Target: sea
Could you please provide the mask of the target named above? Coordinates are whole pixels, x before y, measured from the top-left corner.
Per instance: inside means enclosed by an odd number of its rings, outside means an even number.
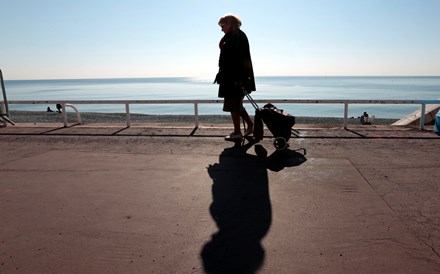
[[[218,85],[212,83],[213,79],[190,77],[162,77],[160,78],[132,78],[86,79],[27,80],[5,80],[5,87],[8,101],[97,100],[217,100]],[[251,94],[254,99],[270,102],[274,99],[309,99],[316,100],[329,99],[346,100],[435,100],[440,98],[440,76],[419,77],[331,77],[311,76],[307,77],[291,76],[268,76],[266,77],[256,77],[257,90]],[[400,105],[396,104],[378,105],[369,104],[365,105],[351,104],[349,108],[349,117],[359,117],[365,112],[378,118],[400,118],[420,108],[420,105]],[[324,117],[344,117],[344,106],[340,104],[286,104],[277,106],[290,114],[297,116]],[[192,104],[180,105],[173,104],[165,105],[138,105],[134,104],[130,106],[130,113],[151,114],[162,114],[181,115],[194,113],[194,108]],[[80,112],[125,113],[125,105],[109,104],[81,105],[76,106]],[[199,115],[210,115],[227,114],[222,111],[222,104],[200,104],[199,109]],[[47,107],[56,110],[55,105],[45,105],[37,104],[31,105],[11,104],[9,110],[46,111]],[[251,104],[244,104],[249,112],[253,113]]]

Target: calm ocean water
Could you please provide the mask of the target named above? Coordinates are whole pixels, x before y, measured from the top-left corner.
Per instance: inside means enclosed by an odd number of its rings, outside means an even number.
[[[217,85],[212,84],[212,79],[192,78],[174,78],[97,79],[49,80],[5,80],[8,101],[23,100],[157,100],[187,99],[191,100],[208,99],[217,99]],[[383,100],[388,99],[403,100],[440,99],[440,77],[256,77],[257,91],[252,93],[253,99],[354,99]],[[359,117],[364,111],[381,118],[399,118],[421,107],[416,105],[349,105],[349,116]],[[277,106],[293,115],[303,116],[343,117],[343,105],[323,104],[290,104]],[[193,105],[131,105],[129,110],[133,113],[156,114],[193,114]],[[78,105],[80,112],[125,112],[125,105]],[[220,104],[199,105],[199,114],[223,114]],[[45,111],[48,106],[44,105],[10,105],[10,110],[38,110]],[[247,109],[253,113],[252,107],[247,104]],[[53,110],[56,106],[50,106]]]

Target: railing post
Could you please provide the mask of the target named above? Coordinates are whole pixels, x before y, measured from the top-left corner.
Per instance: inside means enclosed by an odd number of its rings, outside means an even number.
[[[126,112],[126,117],[127,127],[131,127],[130,116],[129,104],[127,103],[125,104]]]
[[[198,112],[198,103],[194,103],[194,107],[195,121],[195,126],[197,129],[199,125]]]
[[[344,104],[344,129],[347,129],[348,121],[348,102],[345,101]]]
[[[427,104],[423,103],[421,105],[421,110],[420,125],[420,130],[423,130],[424,129],[425,121],[425,119],[426,105]]]
[[[67,127],[68,126],[67,119],[66,103],[62,103],[62,109],[63,115],[64,127]]]
[[[8,117],[10,117],[9,107],[8,104],[4,82],[2,71],[0,69],[0,82],[2,90],[3,95],[4,105],[2,103],[2,105],[4,108],[4,112],[1,112],[0,114],[4,114]]]

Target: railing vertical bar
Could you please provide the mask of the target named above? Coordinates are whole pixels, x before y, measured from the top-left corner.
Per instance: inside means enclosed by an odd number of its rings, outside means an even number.
[[[67,127],[68,126],[67,119],[66,103],[62,103],[62,109],[63,115],[64,127]]]
[[[421,105],[421,110],[420,125],[420,130],[423,130],[424,129],[425,121],[425,119],[426,105],[427,104],[423,103]]]
[[[4,113],[3,112],[1,113],[0,114],[5,114],[8,117],[10,117],[10,115],[8,103],[6,94],[6,90],[4,85],[4,81],[2,72],[0,69],[0,79],[3,96],[4,103],[3,108],[4,106]]]
[[[348,102],[344,102],[344,129],[347,129],[348,121]]]
[[[198,103],[194,103],[194,107],[195,121],[195,127],[197,128],[199,125],[198,108]]]
[[[130,115],[129,104],[127,103],[125,104],[126,112],[126,117],[127,127],[131,127]]]

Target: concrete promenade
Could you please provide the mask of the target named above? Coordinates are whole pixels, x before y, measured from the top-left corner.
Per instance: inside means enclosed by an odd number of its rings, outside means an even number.
[[[295,126],[299,133],[289,141],[291,147],[285,152],[276,152],[269,137],[258,144],[247,141],[242,145],[224,141],[223,137],[231,131],[230,125],[205,125],[196,130],[189,124],[143,124],[125,128],[124,124],[80,125],[64,128],[59,124],[18,124],[0,129],[0,273],[440,273],[440,138],[432,132],[386,126],[353,126],[346,130],[338,126]],[[307,155],[294,149],[305,148]]]

